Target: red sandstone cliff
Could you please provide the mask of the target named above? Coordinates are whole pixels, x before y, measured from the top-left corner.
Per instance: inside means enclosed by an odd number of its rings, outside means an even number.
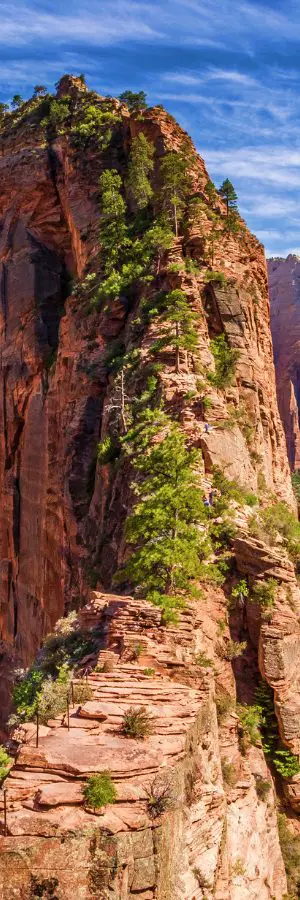
[[[235,667],[218,657],[219,621],[227,617],[227,600],[222,588],[205,588],[204,602],[183,615],[179,632],[162,628],[156,609],[140,609],[132,599],[96,595],[96,619],[103,634],[104,648],[115,654],[116,672],[105,680],[91,674],[94,695],[93,715],[75,709],[70,735],[63,721],[50,722],[36,752],[31,731],[8,782],[9,834],[0,841],[0,880],[6,900],[31,898],[32,876],[56,875],[59,900],[98,898],[154,900],[200,900],[204,897],[239,900],[284,900],[286,884],[276,825],[276,806],[273,786],[266,807],[259,802],[255,788],[258,775],[271,779],[260,746],[251,749],[245,760],[239,749],[236,712],[232,711],[217,733],[215,691],[225,686],[231,695],[248,700],[259,669],[274,690],[276,710],[283,740],[296,753],[300,753],[299,708],[300,687],[299,592],[293,567],[280,548],[274,551],[248,533],[249,510],[237,513],[239,532],[233,549],[236,573],[277,578],[279,589],[272,621],[266,623],[251,603],[230,622],[230,636],[247,638],[247,654]],[[106,310],[91,309],[82,289],[83,274],[98,267],[99,174],[108,164],[124,172],[131,137],[141,130],[155,143],[156,162],[166,149],[179,149],[186,140],[192,153],[195,187],[201,196],[207,177],[204,164],[178,125],[161,108],[148,109],[140,119],[114,101],[109,101],[116,118],[109,149],[90,144],[82,150],[74,146],[69,132],[45,140],[45,131],[34,117],[1,133],[1,382],[0,513],[2,688],[5,703],[12,654],[25,666],[33,659],[44,635],[72,604],[78,607],[88,598],[91,575],[106,592],[124,555],[124,525],[130,504],[127,472],[96,463],[97,443],[106,435],[107,417],[113,386],[105,361],[108,349],[117,337],[128,350],[132,348],[132,326],[141,298],[136,294],[130,307],[121,297]],[[202,235],[212,227],[206,216],[199,227],[187,228],[166,256],[156,286],[162,290],[181,287],[199,315],[198,350],[201,366],[213,366],[210,338],[224,330],[232,347],[239,349],[236,383],[224,392],[209,388],[209,418],[214,431],[205,434],[203,405],[197,395],[197,370],[191,357],[177,375],[168,358],[161,375],[162,390],[170,408],[175,408],[191,441],[203,451],[203,483],[209,487],[214,464],[253,491],[268,490],[294,506],[283,431],[277,407],[270,329],[267,278],[263,248],[243,225],[240,235],[223,235],[215,249],[214,268],[226,274],[226,285],[207,284]],[[147,696],[161,725],[143,753],[136,741],[128,751],[115,731],[128,696],[138,704]],[[81,780],[100,765],[111,767],[119,788],[118,809],[106,815],[101,828],[96,817],[82,807]],[[156,826],[148,820],[145,793],[151,779],[167,766],[179,783],[177,807]],[[125,650],[136,632],[145,645],[145,665],[155,666],[155,676],[148,688],[142,670],[127,665]],[[75,117],[83,87],[67,78],[58,93],[72,95]],[[213,659],[213,671],[196,674],[192,661],[199,650]],[[221,776],[221,757],[234,766],[238,778],[227,788]],[[300,784],[296,777],[287,788],[293,808],[298,812]],[[191,764],[194,772],[194,795],[188,799],[185,777]],[[197,272],[187,272],[183,262],[187,252],[200,264]],[[147,361],[150,334],[146,332],[140,341],[141,359]],[[11,852],[22,860],[22,870],[10,866]],[[70,293],[70,274],[79,282]],[[101,703],[111,705],[101,720]],[[176,845],[174,859],[170,850],[171,837]],[[66,840],[70,865],[65,864]],[[99,106],[107,101],[92,97]]]

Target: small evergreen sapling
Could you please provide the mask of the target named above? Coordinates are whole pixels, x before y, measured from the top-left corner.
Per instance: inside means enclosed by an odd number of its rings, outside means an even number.
[[[89,777],[83,789],[84,798],[87,805],[94,809],[98,809],[107,805],[115,803],[117,796],[116,789],[112,780],[109,772],[103,772]]]

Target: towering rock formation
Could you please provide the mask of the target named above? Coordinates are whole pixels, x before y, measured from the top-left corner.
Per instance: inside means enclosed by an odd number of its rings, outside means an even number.
[[[274,693],[274,705],[282,742],[294,754],[299,754],[300,657],[299,592],[294,570],[283,543],[270,547],[267,533],[253,522],[253,491],[265,507],[271,494],[295,509],[285,442],[277,406],[270,330],[267,277],[263,248],[241,222],[239,232],[223,227],[214,236],[214,220],[226,226],[226,208],[217,197],[212,207],[206,194],[207,173],[189,138],[160,106],[135,115],[117,101],[87,92],[80,79],[63,78],[53,107],[48,100],[35,100],[3,125],[0,138],[2,174],[0,196],[1,319],[0,544],[1,572],[2,706],[5,712],[13,659],[20,665],[30,665],[46,633],[69,608],[82,608],[76,628],[97,628],[98,649],[82,660],[81,671],[88,667],[91,700],[73,707],[70,722],[59,716],[42,728],[38,747],[33,723],[21,729],[15,764],[6,783],[6,824],[0,842],[0,891],[6,900],[32,900],[40,896],[61,900],[213,900],[284,900],[287,887],[277,828],[275,788],[258,738],[251,744],[235,710],[235,699],[252,704],[260,672]],[[180,424],[189,444],[202,450],[202,491],[210,491],[215,466],[240,485],[230,507],[236,530],[224,538],[229,565],[226,588],[204,579],[202,600],[190,600],[177,626],[165,627],[157,608],[129,596],[112,594],[113,577],[126,556],[124,525],[132,504],[130,463],[97,459],[97,445],[108,437],[111,412],[116,402],[115,376],[108,359],[138,349],[139,364],[130,384],[131,397],[140,396],[158,332],[157,320],[144,317],[150,291],[165,292],[182,289],[198,319],[198,352],[184,354],[177,374],[172,352],[164,352],[159,376],[160,396]],[[154,189],[160,185],[160,160],[168,149],[189,154],[197,211],[162,257],[149,287],[137,281],[132,290],[104,304],[91,302],[99,281],[99,176],[105,168],[116,168],[124,180],[132,138],[142,131],[155,147]],[[98,814],[84,803],[82,789],[88,775],[109,768],[117,789],[117,805]],[[238,356],[235,379],[229,387],[216,386],[207,376],[214,368],[211,340],[222,333]],[[146,742],[125,738],[120,729],[127,705],[147,705],[156,724]],[[276,598],[267,611],[242,590],[237,604],[227,612],[232,589],[244,578],[271,586]],[[299,775],[284,780],[285,794],[296,815],[300,805]],[[160,792],[160,805],[153,816],[153,796]],[[103,674],[102,666],[109,658],[115,668]],[[135,645],[140,646],[141,660],[133,662]],[[263,781],[268,793],[263,799],[258,787]]]
[[[300,258],[290,254],[286,259],[276,258],[268,260],[268,269],[270,292],[271,316],[271,328],[273,340],[278,402],[286,437],[288,456],[292,470],[300,468],[300,436],[299,421],[300,399],[300,317],[299,313],[300,295]]]

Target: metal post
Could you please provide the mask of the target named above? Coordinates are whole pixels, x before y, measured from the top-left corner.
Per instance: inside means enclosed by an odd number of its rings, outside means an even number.
[[[73,708],[75,704],[74,701],[74,685],[72,680],[71,685],[71,696],[72,702],[72,706]]]
[[[7,790],[5,787],[3,792],[4,800],[4,836],[7,836]]]
[[[36,748],[40,747],[39,746],[39,712],[37,709],[36,718],[36,725],[37,727],[36,732]]]
[[[68,732],[70,729],[70,707],[69,696],[69,692],[67,695],[67,722]]]

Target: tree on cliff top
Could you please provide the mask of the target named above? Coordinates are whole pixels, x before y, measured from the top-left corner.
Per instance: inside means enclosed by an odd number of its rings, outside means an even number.
[[[11,104],[14,110],[15,109],[19,109],[22,105],[24,102],[24,101],[20,94],[15,94],[12,99]]]
[[[219,193],[222,198],[225,201],[227,210],[227,217],[230,210],[237,210],[237,195],[235,191],[234,187],[230,180],[227,177],[222,184],[219,189]]]
[[[174,222],[174,227],[176,238],[178,235],[178,227],[179,223],[182,218],[187,198],[191,190],[191,178],[189,172],[189,159],[182,152],[171,151],[162,158],[160,166],[161,183],[160,196],[162,208]]]
[[[43,85],[35,85],[34,87],[34,91],[33,96],[36,98],[45,96],[47,92],[47,88]]]
[[[132,112],[138,112],[143,109],[147,107],[146,99],[146,95],[144,91],[142,91],[135,93],[130,90],[127,90],[119,95],[119,100],[127,105],[131,113]]]
[[[149,179],[149,174],[153,171],[154,165],[153,158],[154,152],[154,148],[153,144],[149,142],[143,133],[133,138],[129,158],[126,185],[130,196],[134,201],[138,210],[144,209],[153,195],[153,191]]]

